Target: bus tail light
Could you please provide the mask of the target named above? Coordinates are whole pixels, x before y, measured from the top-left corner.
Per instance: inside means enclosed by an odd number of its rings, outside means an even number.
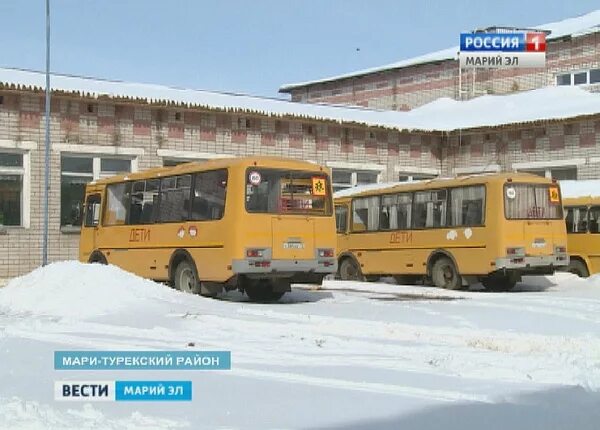
[[[262,258],[264,255],[264,249],[247,249],[246,252],[246,256],[249,258]]]
[[[555,246],[555,253],[558,254],[566,254],[567,252],[566,246]]]
[[[327,249],[318,249],[318,251],[317,253],[319,258],[333,258],[334,256],[334,249],[329,248]]]
[[[516,257],[523,256],[525,255],[525,251],[523,247],[508,247],[506,250],[506,255],[510,257]]]

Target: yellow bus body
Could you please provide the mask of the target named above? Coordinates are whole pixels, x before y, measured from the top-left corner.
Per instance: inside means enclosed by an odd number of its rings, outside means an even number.
[[[454,270],[458,278],[449,283],[439,282],[433,284],[447,288],[458,288],[481,279],[488,289],[509,290],[523,274],[547,274],[568,264],[566,249],[567,237],[561,210],[559,185],[547,179],[528,174],[512,173],[464,176],[453,179],[438,179],[393,185],[381,189],[361,192],[347,196],[335,197],[336,215],[338,222],[338,264],[340,277],[352,279],[352,273],[357,273],[356,278],[368,279],[388,275],[396,276],[400,282],[422,277],[432,278],[435,261],[442,258],[447,262],[442,280]],[[385,229],[380,225],[373,231],[364,230],[364,224],[353,208],[361,198],[378,197],[380,217],[384,210],[384,201],[393,200],[395,195],[402,195],[410,205],[402,217],[416,217],[404,229],[396,228]],[[437,202],[439,211],[446,209],[445,214],[440,214],[438,226],[414,228],[423,216],[430,217],[429,201],[424,202],[427,215],[415,216],[415,211],[424,205],[416,207],[418,198],[431,194],[445,195],[445,200],[441,199]],[[507,219],[504,202],[507,194],[517,201],[515,210],[530,219]],[[530,191],[540,202],[553,200],[549,208],[540,206],[524,207],[529,203],[520,195]],[[452,200],[453,196],[464,195],[477,190],[480,202],[476,199]],[[478,221],[469,222],[465,207],[474,214]],[[549,219],[543,215],[546,210],[554,215]],[[349,271],[345,277],[343,271],[347,266]],[[455,208],[456,216],[450,211]]]
[[[598,216],[600,213],[600,197],[578,197],[576,198],[565,198],[563,202],[565,213],[567,233],[567,247],[570,259],[569,271],[583,277],[587,277],[591,274],[600,273],[600,231],[598,225]],[[574,220],[574,212],[579,212]]]
[[[320,282],[324,276],[337,270],[334,249],[336,244],[331,185],[328,169],[311,163],[274,157],[248,157],[215,160],[201,163],[189,163],[117,176],[92,182],[86,188],[85,210],[80,242],[80,261],[110,263],[141,276],[160,281],[172,281],[178,263],[184,258],[194,263],[199,284],[244,289],[243,282],[284,281],[284,290],[289,290],[289,282]],[[269,212],[250,212],[249,203],[254,196],[283,205]],[[129,196],[123,196],[123,205],[119,206],[117,192],[121,188],[130,189]],[[301,198],[302,209],[283,207],[295,198]],[[224,193],[223,208],[210,201],[217,193]],[[271,186],[264,196],[257,191],[261,185],[261,171],[263,185]],[[130,204],[127,215],[119,214],[118,209],[126,206]],[[285,175],[303,177],[295,181],[286,179]],[[211,208],[211,219],[204,219],[207,208]],[[159,183],[159,191],[146,191]],[[267,207],[269,203],[259,202],[256,207]],[[134,211],[136,219],[147,218],[143,221],[132,222]],[[147,204],[151,215],[143,215]],[[264,179],[272,175],[271,185]],[[182,194],[184,204],[177,206]],[[316,187],[313,195],[309,194],[312,187]],[[137,204],[145,198],[147,203]],[[220,184],[225,190],[217,190]]]

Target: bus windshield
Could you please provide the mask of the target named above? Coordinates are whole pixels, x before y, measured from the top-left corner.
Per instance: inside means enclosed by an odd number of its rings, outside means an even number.
[[[331,215],[332,199],[329,188],[329,179],[327,175],[321,172],[289,171],[259,168],[251,168],[246,171],[246,193],[245,197],[246,209],[249,213],[303,214],[310,215],[327,216]]]
[[[507,219],[562,219],[562,209],[558,185],[537,184],[509,183],[504,185],[505,215]]]

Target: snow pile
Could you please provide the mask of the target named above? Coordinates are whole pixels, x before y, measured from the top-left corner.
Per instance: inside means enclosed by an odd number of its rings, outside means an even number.
[[[25,401],[14,397],[10,399],[0,400],[0,428],[15,430],[45,430],[50,429],[71,430],[92,429],[115,430],[153,430],[164,429],[189,428],[189,423],[161,418],[145,416],[138,412],[133,412],[129,417],[121,418],[110,418],[89,404],[85,404],[81,409],[68,409],[65,413],[34,401]]]
[[[564,180],[560,182],[561,191],[563,199],[564,198],[597,197],[600,197],[600,180]]]
[[[165,286],[136,276],[115,266],[106,266],[95,264],[85,264],[75,261],[66,261],[51,264],[37,269],[30,273],[10,281],[7,286],[0,290],[0,313],[42,315],[72,318],[101,316],[126,308],[146,306],[150,302],[161,300],[172,300],[180,294]]]

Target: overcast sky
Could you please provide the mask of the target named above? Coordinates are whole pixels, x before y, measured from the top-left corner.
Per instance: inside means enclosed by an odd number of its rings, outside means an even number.
[[[528,26],[552,22],[586,13],[600,6],[597,0],[558,1],[550,0],[530,2],[520,0],[484,1],[457,0],[453,1],[347,0],[224,0],[220,1],[182,0],[161,1],[145,0],[51,0],[51,69],[56,72],[137,82],[155,83],[183,87],[288,98],[278,93],[280,85],[326,77],[385,64],[458,44],[460,32],[493,25]],[[45,0],[0,0],[2,52],[0,66],[45,70]]]

